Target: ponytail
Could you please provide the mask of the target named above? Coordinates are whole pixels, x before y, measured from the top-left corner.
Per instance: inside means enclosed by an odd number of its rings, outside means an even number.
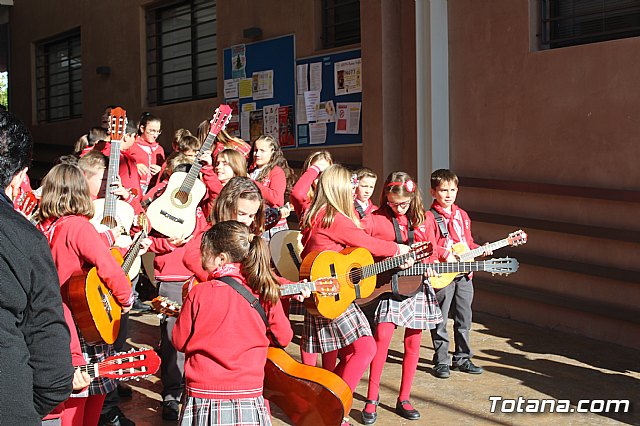
[[[250,244],[248,253],[242,262],[242,269],[249,286],[261,296],[261,299],[271,305],[275,305],[280,297],[279,284],[271,269],[270,261],[271,262],[269,249],[267,244],[264,239],[249,233]]]

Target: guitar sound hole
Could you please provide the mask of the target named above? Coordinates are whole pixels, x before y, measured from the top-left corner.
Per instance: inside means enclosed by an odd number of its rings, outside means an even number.
[[[362,279],[361,270],[359,269],[353,269],[349,271],[349,277],[350,283],[357,286]]]
[[[190,195],[186,192],[182,191],[178,191],[175,196],[176,199],[180,201],[183,205],[187,203],[189,196]]]

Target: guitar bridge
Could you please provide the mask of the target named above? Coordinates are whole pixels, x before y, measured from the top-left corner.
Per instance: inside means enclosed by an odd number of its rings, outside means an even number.
[[[330,270],[330,274],[332,278],[337,279],[337,276],[335,266],[332,262],[329,266]],[[334,299],[336,302],[340,300],[340,294],[339,292],[334,295]]]
[[[173,221],[178,223],[183,224],[184,222],[184,220],[175,216],[174,216],[167,212],[161,209],[160,214]]]
[[[113,318],[111,314],[112,307],[111,306],[109,301],[107,297],[103,292],[101,287],[98,287],[98,291],[108,317],[110,322],[113,322]]]

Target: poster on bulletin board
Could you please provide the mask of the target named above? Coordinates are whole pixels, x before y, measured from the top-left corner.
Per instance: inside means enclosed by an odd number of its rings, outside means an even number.
[[[234,136],[240,137],[250,143],[262,135],[271,135],[277,139],[283,148],[296,147],[295,126],[295,39],[293,34],[247,44],[237,45],[224,49],[223,56],[224,94],[225,102],[232,107],[232,119],[226,130]]]
[[[362,98],[362,80],[361,51],[357,49],[296,60],[296,110],[297,144],[300,147],[362,144],[362,124],[361,120]]]

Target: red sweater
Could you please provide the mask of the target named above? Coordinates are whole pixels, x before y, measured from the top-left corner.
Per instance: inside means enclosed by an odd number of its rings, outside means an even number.
[[[206,217],[208,217],[212,211],[214,202],[220,193],[223,187],[223,185],[211,165],[206,164],[201,168],[202,180],[208,190],[200,205],[202,207]]]
[[[314,217],[312,229],[306,228],[302,231],[303,236],[302,241],[304,248],[301,254],[303,260],[311,251],[322,251],[329,250],[339,252],[347,247],[363,247],[370,251],[374,257],[389,257],[398,254],[398,245],[392,241],[386,241],[375,238],[366,233],[364,229],[357,227],[350,218],[339,213],[337,213],[331,226],[323,229],[320,225],[325,213],[324,208]]]
[[[266,334],[266,327],[261,317],[238,292],[226,284],[215,279],[220,276],[230,276],[249,288],[244,277],[239,272],[240,264],[229,264],[212,274],[212,280],[199,284],[192,289],[187,296],[173,331],[172,341],[177,350],[185,353],[185,378],[187,395],[196,397],[214,399],[229,399],[250,398],[262,395],[265,362],[270,341]],[[279,301],[271,308],[265,306],[271,331],[281,345],[286,345],[292,340],[293,331]]]
[[[134,159],[136,163],[140,163],[149,167],[152,165],[162,165],[165,158],[165,153],[163,147],[158,142],[150,143],[138,136],[132,146],[128,151],[129,155]],[[149,174],[139,176],[141,185],[145,185],[149,186],[153,176],[150,172]]]
[[[131,306],[133,299],[131,284],[121,267],[114,259],[98,233],[86,217],[73,215],[63,217],[55,221],[48,220],[38,225],[41,230],[47,237],[58,273],[66,320],[70,312],[69,307],[68,290],[69,280],[73,274],[82,270],[85,265],[95,266],[99,277],[111,291],[115,299],[123,306]],[[79,349],[80,345],[73,320],[69,325],[71,336],[72,361],[74,366],[87,364]]]
[[[460,242],[465,242],[472,250],[480,246],[475,243],[471,234],[471,221],[467,213],[456,205],[452,205],[451,215],[447,213],[434,201],[431,207],[436,208],[443,218],[449,234],[447,238],[442,235],[431,211],[427,211],[425,221],[432,223],[436,237],[435,243],[441,261],[446,261],[451,252],[450,250],[453,244]],[[453,222],[451,219],[453,216]]]
[[[167,237],[159,236],[150,236],[152,243],[148,250],[156,254],[154,261],[154,268],[155,278],[159,281],[170,282],[185,281],[194,274],[183,264],[183,258],[186,248],[186,244],[179,247],[175,246],[169,242]],[[196,227],[193,234],[193,239],[202,234],[208,226],[202,210],[198,207],[196,210]]]
[[[197,234],[194,233],[194,237],[184,246],[183,265],[195,276],[198,281],[203,282],[208,279],[209,273],[203,269],[202,264],[200,248],[203,234],[208,227]]]
[[[142,197],[142,193],[140,185],[140,179],[136,165],[136,159],[127,151],[120,151],[119,171],[119,175],[122,186],[129,190],[132,195],[127,199],[123,200],[133,205],[137,215],[142,210],[138,208]],[[109,158],[111,146],[111,142],[107,141],[101,151],[105,155]],[[138,203],[137,205],[133,203],[134,198]]]
[[[305,211],[308,209],[312,201],[308,196],[308,195],[313,183],[318,177],[321,172],[319,168],[315,166],[311,166],[302,174],[291,190],[290,199],[297,216],[301,221]]]
[[[279,207],[285,203],[284,197],[287,184],[284,170],[278,166],[274,166],[266,178],[260,182],[256,181],[256,183],[260,189],[263,196],[268,206]],[[251,173],[255,173],[255,169],[251,172]]]

